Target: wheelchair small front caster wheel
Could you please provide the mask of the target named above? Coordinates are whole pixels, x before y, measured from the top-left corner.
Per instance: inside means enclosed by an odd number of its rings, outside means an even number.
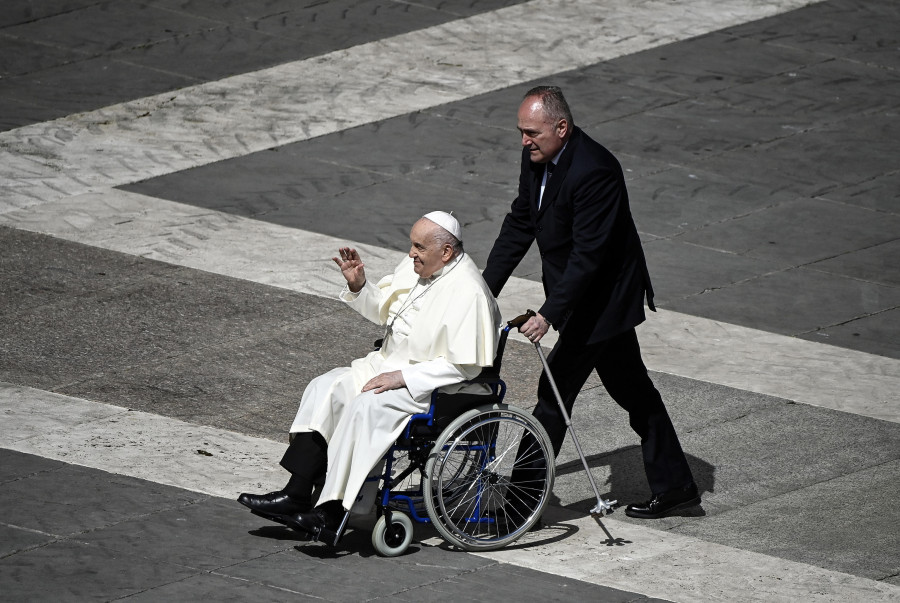
[[[413,527],[411,519],[404,513],[395,511],[391,513],[391,529],[389,529],[385,516],[379,517],[372,534],[372,544],[379,555],[386,557],[394,557],[403,554],[411,543],[413,534]]]

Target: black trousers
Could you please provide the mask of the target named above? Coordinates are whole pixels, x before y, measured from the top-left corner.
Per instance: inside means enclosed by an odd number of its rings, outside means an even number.
[[[280,465],[291,473],[291,477],[283,491],[296,500],[306,502],[310,501],[314,486],[321,486],[324,482],[327,466],[327,444],[319,432],[303,432],[295,434],[281,460]]]
[[[629,330],[599,343],[589,344],[561,337],[548,357],[548,363],[567,411],[571,415],[574,402],[592,370],[596,371],[608,393],[629,415],[631,428],[640,436],[645,471],[651,491],[654,495],[693,484],[693,477],[675,430],[661,397],[653,384],[643,363],[635,330]],[[566,435],[565,422],[545,373],[540,378],[537,405],[533,413],[548,432],[555,454],[559,452]]]

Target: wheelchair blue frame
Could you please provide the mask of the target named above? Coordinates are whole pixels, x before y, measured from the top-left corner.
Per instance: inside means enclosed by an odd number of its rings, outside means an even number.
[[[379,481],[384,484],[378,493],[377,514],[390,513],[392,502],[394,507],[401,506],[416,523],[431,523],[430,519],[424,512],[423,504],[424,494],[424,485],[420,479],[416,490],[409,491],[393,492],[392,474],[397,452],[407,452],[411,465],[401,477],[405,478],[414,471],[419,471],[424,477],[424,470],[430,449],[426,444],[431,443],[440,436],[439,432],[426,435],[413,435],[413,429],[421,424],[430,429],[434,427],[439,391],[435,390],[432,394],[428,412],[415,414],[409,420],[401,438],[391,446],[386,455],[385,466],[382,475],[368,478],[367,482]],[[484,394],[484,403],[493,403],[502,402],[505,397],[507,389],[506,383],[499,377],[500,363],[508,335],[513,326],[507,325],[502,328],[496,360],[490,376],[477,378],[469,382],[487,385],[491,389],[491,394]],[[492,458],[489,448],[493,448],[494,442],[489,445],[472,445],[466,448],[475,451],[488,452],[482,459],[482,470]],[[476,516],[471,521],[491,522],[493,518],[479,518],[480,510],[480,502],[476,506]]]
[[[416,523],[431,523],[422,506],[424,493],[421,479],[416,489],[394,492],[391,478],[398,451],[409,454],[411,465],[408,472],[417,471],[424,472],[424,465],[430,450],[425,445],[434,441],[440,434],[436,432],[433,436],[413,435],[412,431],[417,422],[429,428],[434,426],[436,405],[438,392],[434,391],[432,396],[428,412],[413,415],[404,430],[402,438],[389,449],[386,455],[384,471],[382,475],[368,478],[367,482],[376,481],[385,483],[379,493],[379,514],[392,506],[401,506]],[[498,378],[486,384],[491,388],[491,394],[484,394],[485,402],[500,402],[504,399],[507,389],[505,382]],[[489,452],[494,447],[492,443],[488,445],[468,445],[463,449],[481,452]],[[490,462],[492,456],[488,453],[482,460],[482,468]],[[492,521],[492,519],[482,518],[478,521]]]

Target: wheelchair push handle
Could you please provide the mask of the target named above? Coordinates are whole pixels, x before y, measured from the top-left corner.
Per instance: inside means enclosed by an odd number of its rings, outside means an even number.
[[[508,321],[506,330],[508,331],[514,328],[519,328],[523,325],[532,317],[536,316],[536,313],[532,310],[528,309],[525,313],[518,316]]]

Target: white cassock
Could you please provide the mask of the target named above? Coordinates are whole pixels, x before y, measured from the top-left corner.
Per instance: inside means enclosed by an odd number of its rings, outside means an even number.
[[[440,388],[447,392],[484,388],[460,383],[478,375],[483,367],[492,365],[496,352],[500,319],[499,309],[474,262],[465,254],[461,254],[428,279],[421,279],[414,271],[412,258],[407,258],[390,274],[375,285],[368,281],[357,295],[345,288],[339,297],[366,318],[378,324],[390,325],[382,348],[352,362],[350,367],[337,368],[312,380],[305,390],[290,433],[318,431],[328,443],[328,464],[325,484],[317,502],[342,500],[346,510],[351,508],[369,473],[378,464],[405,427],[411,415],[428,411],[432,390]],[[376,394],[372,391],[361,392],[362,387],[376,375],[396,370],[402,371],[406,387]]]

